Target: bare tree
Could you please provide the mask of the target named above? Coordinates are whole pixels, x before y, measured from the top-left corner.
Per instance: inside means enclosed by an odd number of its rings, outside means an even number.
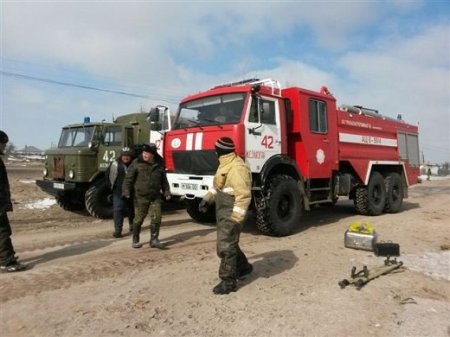
[[[9,155],[15,151],[16,149],[15,145],[12,143],[8,143],[5,149],[5,154],[8,155]]]

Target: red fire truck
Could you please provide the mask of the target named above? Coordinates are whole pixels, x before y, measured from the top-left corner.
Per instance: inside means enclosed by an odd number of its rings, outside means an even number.
[[[375,110],[357,106],[344,105],[337,107],[335,98],[324,86],[319,92],[296,87],[282,88],[278,81],[253,79],[223,85],[189,96],[181,101],[172,130],[165,134],[164,155],[171,191],[174,195],[185,197],[188,213],[194,219],[201,222],[214,222],[214,207],[210,207],[207,213],[199,213],[198,208],[199,201],[212,185],[213,177],[219,163],[213,145],[219,137],[226,136],[234,139],[237,154],[243,158],[251,169],[253,177],[253,205],[256,216],[256,227],[265,234],[283,236],[291,234],[301,223],[301,214],[315,204],[334,204],[341,195],[353,200],[357,214],[374,215],[399,212],[402,207],[403,199],[408,196],[408,186],[418,181],[419,167],[418,127],[404,122],[400,115],[395,119],[381,115]]]

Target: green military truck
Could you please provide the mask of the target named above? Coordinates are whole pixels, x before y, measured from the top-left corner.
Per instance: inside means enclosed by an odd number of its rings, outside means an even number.
[[[122,148],[127,147],[137,149],[141,144],[150,142],[155,144],[161,154],[162,148],[163,133],[170,128],[170,110],[164,106],[158,106],[147,112],[133,113],[117,117],[113,122],[90,122],[89,118],[85,118],[84,123],[67,125],[63,127],[57,148],[47,149],[42,180],[36,180],[36,184],[44,191],[54,196],[60,206],[64,209],[72,211],[78,211],[86,209],[92,216],[104,219],[112,217],[112,207],[111,192],[105,178],[105,172],[110,162],[119,156]]]

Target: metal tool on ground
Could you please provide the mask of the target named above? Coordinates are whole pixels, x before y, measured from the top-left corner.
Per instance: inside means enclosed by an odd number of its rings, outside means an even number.
[[[389,273],[400,268],[404,263],[395,259],[397,258],[392,259],[388,256],[385,261],[383,266],[379,266],[369,270],[365,265],[362,270],[356,273],[356,268],[354,265],[352,268],[351,275],[351,279],[344,279],[338,282],[339,286],[343,289],[349,285],[353,285],[359,290],[366,284],[370,281],[378,277]]]
[[[395,256],[400,256],[400,247],[398,243],[394,243],[390,241],[386,242],[382,241],[377,243],[374,246],[374,252],[376,256],[384,256],[388,257]]]

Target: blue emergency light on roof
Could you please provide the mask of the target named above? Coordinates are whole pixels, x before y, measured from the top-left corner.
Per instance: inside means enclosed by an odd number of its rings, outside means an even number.
[[[90,123],[90,117],[89,116],[85,116],[84,119],[84,123]]]

